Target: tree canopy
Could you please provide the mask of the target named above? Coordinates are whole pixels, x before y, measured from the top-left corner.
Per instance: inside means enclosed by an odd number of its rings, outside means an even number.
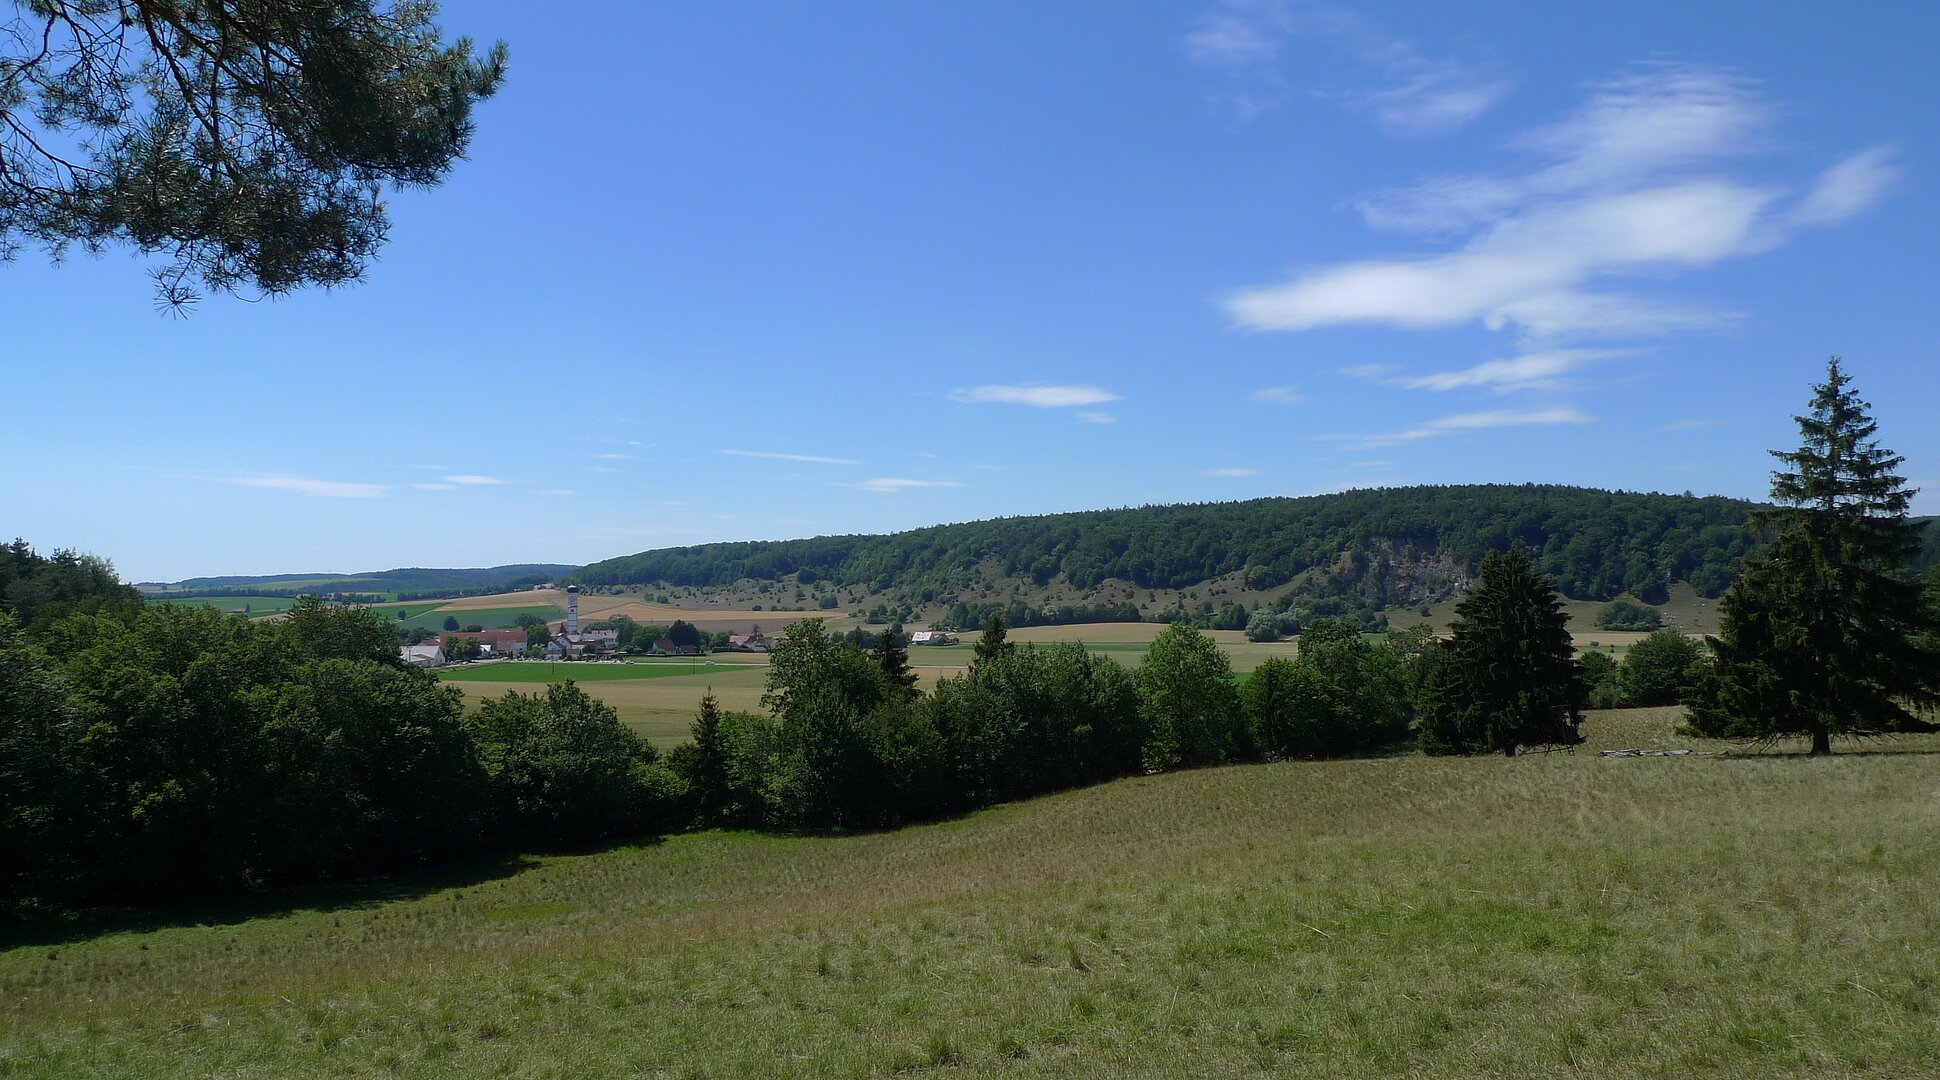
[[[507,56],[502,42],[477,55],[469,38],[445,42],[434,2],[357,0],[16,0],[14,18],[0,25],[0,256],[33,242],[58,255],[75,244],[91,252],[124,243],[166,262],[155,274],[160,301],[175,308],[195,300],[196,287],[273,295],[310,285],[332,286],[358,280],[389,231],[383,188],[421,188],[439,184],[472,137],[472,106],[498,89]]]
[[[1693,728],[1708,734],[1769,739],[1785,735],[1809,735],[1813,755],[1830,753],[1833,736],[1934,729],[1927,717],[1940,703],[1940,652],[1931,645],[1940,623],[1911,567],[1922,546],[1921,527],[1907,513],[1914,492],[1897,471],[1905,459],[1878,444],[1876,423],[1835,356],[1799,424],[1801,443],[1797,450],[1773,452],[1786,467],[1773,474],[1772,495],[1779,508],[1760,515],[1757,522],[1779,531],[1779,538],[1723,598],[1720,633],[1709,641],[1715,662],[1693,710]]]

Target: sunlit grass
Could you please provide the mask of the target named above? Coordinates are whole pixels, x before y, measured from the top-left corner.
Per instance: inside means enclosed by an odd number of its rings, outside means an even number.
[[[1940,897],[1940,741],[1903,739],[1884,755],[1733,757],[1675,736],[1673,709],[1594,715],[1588,745],[1569,753],[1471,759],[1404,758],[1241,767],[1129,780],[891,833],[820,839],[711,832],[640,847],[479,867],[468,875],[277,899],[256,912],[181,912],[174,926],[119,930],[100,920],[46,932],[0,954],[0,1076],[866,1076],[908,1071],[1007,1076],[1416,1075],[1916,1075],[1940,1062]],[[1705,752],[1685,758],[1600,758],[1599,748],[1685,746]]]

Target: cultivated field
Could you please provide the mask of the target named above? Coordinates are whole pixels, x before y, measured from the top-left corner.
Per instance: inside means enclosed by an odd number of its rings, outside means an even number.
[[[159,603],[213,606],[226,613],[237,613],[246,614],[253,618],[283,612],[295,604],[297,598],[252,595],[230,596],[226,595],[208,596],[169,593],[171,594],[148,594],[145,601],[149,603]]]
[[[125,927],[108,918],[16,937],[0,959],[0,1071],[13,1076],[878,1076],[902,1071],[969,1076],[1894,1076],[1933,1075],[1940,1053],[1933,943],[1940,930],[1940,745],[1927,738],[1876,756],[1601,759],[1589,750],[1505,759],[1399,759],[1238,767],[1134,779],[890,833],[831,839],[707,833],[595,854],[509,860],[430,878],[271,899],[253,908],[175,912]],[[1593,745],[1673,745],[1669,710],[1592,715]]]

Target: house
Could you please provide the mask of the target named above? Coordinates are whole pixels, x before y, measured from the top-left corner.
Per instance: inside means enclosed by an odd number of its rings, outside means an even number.
[[[769,652],[769,645],[764,635],[754,633],[730,635],[729,639],[728,648],[733,651],[754,652]]]
[[[910,643],[914,645],[947,646],[957,644],[956,639],[947,632],[939,631],[918,631],[911,634]]]
[[[413,667],[432,668],[445,666],[446,658],[441,643],[427,643],[418,645],[406,645],[400,647],[400,656],[404,663]]]
[[[469,632],[448,632],[440,635],[440,643],[446,645],[456,638],[471,638],[479,641],[487,658],[515,657],[523,655],[528,642],[528,632],[520,627]]]
[[[590,649],[608,652],[617,652],[619,636],[616,630],[590,630],[579,632],[563,631],[553,636],[545,648],[548,659],[563,659],[579,657]]]

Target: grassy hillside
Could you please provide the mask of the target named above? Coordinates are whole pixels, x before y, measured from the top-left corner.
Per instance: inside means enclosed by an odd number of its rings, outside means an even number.
[[[84,924],[13,941],[0,958],[0,1071],[17,1076],[865,1076],[897,1073],[1028,1077],[1234,1075],[1904,1076],[1930,1073],[1940,1051],[1931,945],[1940,927],[1940,759],[1925,740],[1876,757],[1598,759],[1595,745],[1668,745],[1670,715],[1595,714],[1584,751],[1509,759],[1399,759],[1243,767],[1130,780],[892,833],[831,839],[705,833],[644,847],[478,866],[463,874],[283,898],[254,908],[185,912],[151,926]]]

